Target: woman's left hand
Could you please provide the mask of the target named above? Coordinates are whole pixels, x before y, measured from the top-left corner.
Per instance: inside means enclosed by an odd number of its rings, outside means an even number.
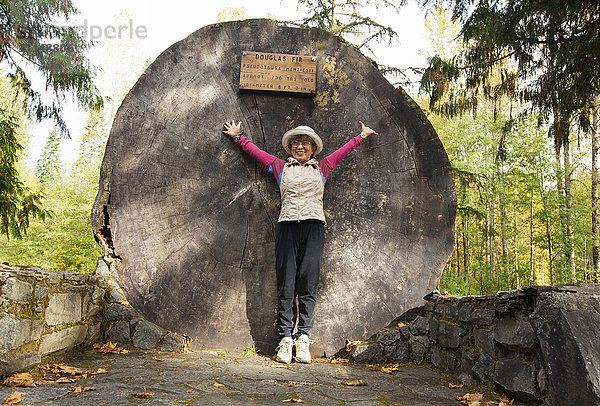
[[[376,131],[364,125],[365,124],[361,121],[358,122],[360,123],[362,128],[361,131],[361,135],[363,138],[367,138],[368,136],[373,134],[378,135],[379,135]]]

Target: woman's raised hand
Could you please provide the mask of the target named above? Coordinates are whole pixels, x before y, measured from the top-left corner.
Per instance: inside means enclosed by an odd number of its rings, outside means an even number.
[[[232,120],[231,123],[226,122],[225,121],[224,126],[226,129],[223,133],[227,134],[232,137],[236,136],[241,134],[241,126],[242,122],[241,121],[236,125],[234,120]]]
[[[365,124],[361,121],[358,122],[360,123],[362,128],[361,131],[361,135],[364,139],[365,138],[372,134],[379,135],[376,131],[364,125]]]

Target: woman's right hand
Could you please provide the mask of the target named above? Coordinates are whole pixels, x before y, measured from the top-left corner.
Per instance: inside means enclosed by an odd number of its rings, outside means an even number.
[[[227,134],[232,137],[236,136],[241,134],[241,126],[242,122],[241,121],[236,125],[234,120],[232,120],[231,123],[226,122],[225,121],[224,126],[226,129],[223,133]]]

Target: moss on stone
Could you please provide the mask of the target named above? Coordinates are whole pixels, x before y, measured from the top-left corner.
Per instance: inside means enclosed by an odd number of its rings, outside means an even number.
[[[21,355],[28,353],[37,352],[39,347],[39,342],[42,340],[37,340],[26,343],[15,349],[6,352],[2,355],[9,359],[14,359]]]
[[[479,350],[477,348],[468,346],[464,346],[463,348],[464,350],[469,352],[479,357]]]
[[[456,326],[460,326],[460,324],[454,321],[453,321],[442,315],[440,317],[439,315],[438,321],[448,325]]]
[[[84,323],[81,321],[77,322],[75,322],[64,324],[62,324],[57,327],[55,327],[54,332],[56,332],[64,330],[71,327],[82,325],[87,325],[87,323]]]

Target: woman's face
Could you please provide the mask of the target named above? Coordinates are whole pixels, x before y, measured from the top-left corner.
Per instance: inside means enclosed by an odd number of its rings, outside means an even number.
[[[293,139],[290,145],[290,148],[293,158],[302,163],[308,161],[311,157],[315,150],[315,147],[312,140],[309,136],[301,136]]]

